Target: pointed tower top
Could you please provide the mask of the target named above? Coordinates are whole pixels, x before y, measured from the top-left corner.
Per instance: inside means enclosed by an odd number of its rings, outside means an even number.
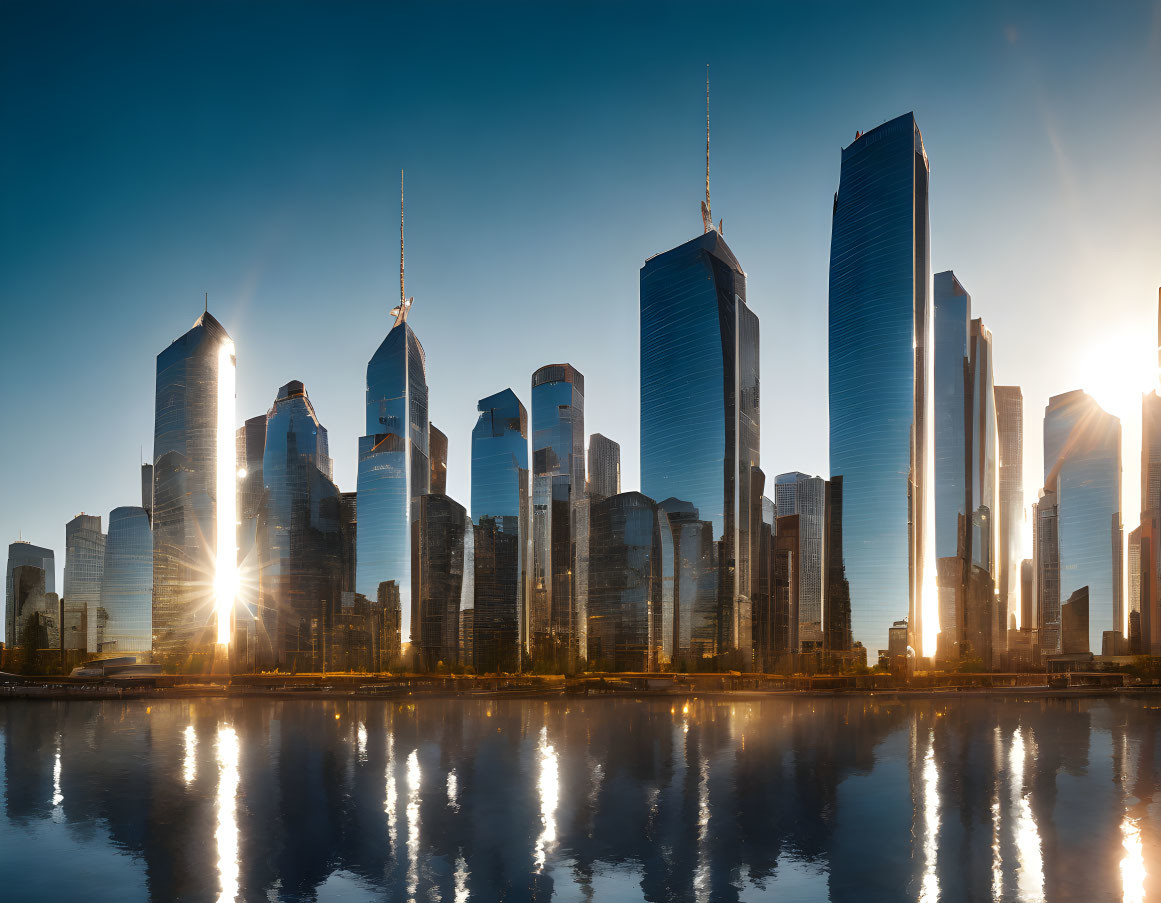
[[[705,189],[705,199],[701,206],[704,233],[707,233],[714,229],[710,197],[710,97],[709,65],[707,62],[706,69],[706,166]]]
[[[204,313],[208,313],[208,290],[204,294]]]
[[[392,328],[406,321],[407,315],[414,298],[407,298],[405,294],[404,271],[404,218],[403,195],[403,172],[401,168],[400,183],[400,300],[398,306],[392,309],[391,314],[395,319]]]

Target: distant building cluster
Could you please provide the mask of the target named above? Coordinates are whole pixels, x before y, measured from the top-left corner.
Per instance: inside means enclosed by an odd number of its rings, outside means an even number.
[[[1032,558],[1024,558],[1023,398],[1019,386],[994,386],[992,339],[955,272],[929,273],[928,158],[917,123],[909,113],[857,137],[843,152],[832,223],[829,299],[830,479],[794,471],[767,478],[760,465],[759,319],[747,300],[746,274],[710,213],[708,182],[701,235],[645,261],[640,272],[640,491],[622,491],[619,444],[602,434],[585,435],[585,376],[571,363],[549,363],[530,374],[530,412],[510,386],[479,399],[471,443],[471,507],[447,496],[448,437],[430,422],[425,349],[408,321],[401,250],[400,297],[393,325],[366,367],[366,433],[358,440],[357,491],[343,493],[334,481],[328,438],[303,383],[293,379],[277,390],[269,410],[233,432],[233,342],[208,310],[157,358],[154,453],[142,470],[142,504],[112,510],[105,534],[99,517],[81,514],[67,524],[63,596],[56,595],[53,551],[21,541],[10,545],[6,578],[6,643],[11,647],[82,650],[103,656],[146,652],[176,668],[208,669],[226,628],[231,669],[288,671],[470,668],[478,672],[731,668],[784,671],[927,663],[943,667],[1032,668],[1069,656],[1161,654],[1161,396],[1144,397],[1141,521],[1128,537],[1128,574],[1122,574],[1121,424],[1081,390],[1054,396],[1044,412],[1044,485],[1031,511]],[[237,493],[237,584],[223,588],[218,520],[221,492]],[[222,486],[224,459],[236,463],[237,475]],[[222,625],[221,594],[233,597]]]

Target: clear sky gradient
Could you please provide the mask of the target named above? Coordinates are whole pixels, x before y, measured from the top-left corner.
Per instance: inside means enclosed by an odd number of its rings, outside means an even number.
[[[1138,523],[1139,394],[1154,379],[1156,302],[1161,266],[1161,2],[1106,3],[724,4],[54,3],[0,4],[0,365],[7,403],[0,473],[0,537],[51,546],[64,566],[64,524],[75,514],[139,503],[138,449],[151,458],[156,354],[194,323],[207,290],[211,309],[238,344],[238,422],[268,410],[280,384],[302,379],[326,428],[340,488],[354,490],[366,363],[386,333],[397,294],[398,176],[406,169],[408,293],[416,297],[410,320],[426,349],[432,421],[450,437],[448,493],[467,504],[475,400],[511,385],[527,406],[533,369],[566,360],[586,374],[586,427],[622,443],[623,489],[638,487],[638,271],[645,258],[699,234],[704,160],[704,64],[712,65],[712,208],[749,277],[749,302],[761,319],[762,465],[769,476],[792,469],[827,474],[827,295],[831,208],[842,148],[861,130],[914,109],[930,155],[932,272],[954,268],[994,336],[996,382],[1024,387],[1026,496],[1031,503],[1041,482],[1041,416],[1049,395],[1086,386],[1125,421],[1126,530]]]

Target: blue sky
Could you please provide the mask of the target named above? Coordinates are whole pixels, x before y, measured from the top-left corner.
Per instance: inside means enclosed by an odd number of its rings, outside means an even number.
[[[63,567],[64,523],[79,511],[102,514],[138,500],[138,449],[151,453],[155,356],[200,314],[203,293],[238,345],[238,423],[268,409],[280,384],[302,379],[329,434],[339,486],[353,490],[366,363],[388,328],[397,292],[398,170],[406,169],[408,293],[417,298],[410,319],[427,352],[432,421],[450,436],[449,494],[469,500],[469,443],[477,399],[511,385],[527,405],[532,370],[566,359],[586,374],[586,425],[623,443],[623,488],[638,487],[638,271],[645,258],[698,234],[704,160],[704,65],[712,65],[712,206],[749,277],[749,301],[761,319],[763,469],[827,473],[827,273],[831,208],[842,148],[861,130],[914,109],[931,159],[932,272],[954,268],[994,336],[997,383],[1024,386],[1027,495],[1031,502],[1041,479],[1040,421],[1048,395],[1104,381],[1103,398],[1130,412],[1151,374],[1161,267],[1161,3],[763,4],[14,3],[0,3],[0,363],[8,404],[0,472],[0,539],[24,538],[54,548]],[[1126,421],[1126,511],[1136,511],[1136,447]]]

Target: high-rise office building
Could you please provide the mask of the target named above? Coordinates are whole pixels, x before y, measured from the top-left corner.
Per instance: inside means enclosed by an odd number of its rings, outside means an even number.
[[[38,568],[43,574],[43,583],[42,594],[55,593],[55,559],[53,550],[37,546],[24,541],[19,541],[10,544],[7,557],[5,592],[5,642],[8,647],[13,647],[19,644],[20,617],[18,617],[27,597],[27,587],[32,585],[26,581],[25,589],[21,590],[15,579],[15,573],[18,568],[27,567]]]
[[[1020,386],[995,386],[996,419],[998,442],[998,514],[997,581],[998,609],[1007,613],[1007,629],[1026,629],[1032,626],[1024,621],[1020,604],[1020,569],[1025,551],[1023,547],[1024,502],[1023,479],[1023,402]]]
[[[818,651],[824,647],[825,624],[823,602],[824,597],[823,550],[825,512],[826,482],[823,478],[798,472],[776,475],[774,488],[777,516],[798,515],[798,542],[801,555],[796,568],[799,625],[797,631],[801,651]]]
[[[621,492],[620,469],[620,444],[598,433],[594,433],[589,437],[588,458],[588,496],[594,501],[599,501]]]
[[[977,633],[968,632],[965,638],[975,655],[988,667],[995,665],[1007,647],[1007,612],[1000,609],[996,594],[997,559],[996,548],[998,500],[998,445],[991,333],[977,317],[971,321],[971,354],[970,377],[971,405],[969,507],[971,525],[969,584],[966,619],[978,624]]]
[[[663,628],[662,649],[674,664],[691,668],[698,659],[714,655],[717,649],[718,599],[718,566],[715,556],[717,547],[712,523],[701,519],[698,509],[690,503],[673,497],[658,503],[659,517],[664,516],[663,543],[671,544],[671,550],[663,549],[663,580],[671,580],[671,612],[667,619],[663,610]],[[665,602],[665,587],[663,583],[663,602]]]
[[[261,661],[307,670],[321,665],[324,646],[323,632],[331,628],[341,605],[342,579],[342,540],[340,492],[334,483],[327,432],[318,419],[303,383],[293,380],[280,388],[267,417],[261,473],[263,482],[256,537],[259,568],[259,596],[258,655]]]
[[[823,625],[825,650],[831,653],[847,653],[852,649],[850,588],[846,575],[843,545],[843,476],[835,475],[826,483],[824,513],[824,562],[823,571],[825,580]]]
[[[924,623],[922,597],[931,423],[928,414],[931,359],[928,336],[931,323],[927,156],[916,120],[910,112],[857,137],[842,153],[840,184],[834,199],[829,288],[829,370],[830,472],[844,476],[844,527],[846,574],[850,584],[853,637],[873,652],[886,648],[890,626],[907,613],[913,646],[924,656],[930,656],[938,625]]]
[[[219,393],[228,393],[229,418],[232,422],[234,346],[224,328],[207,310],[192,327],[157,356],[153,512],[153,613],[154,651],[161,654],[188,654],[207,647],[214,642],[215,585],[217,544],[218,443],[235,441],[233,424],[224,436],[219,428]],[[233,480],[223,491],[235,493]]]
[[[356,590],[368,599],[379,599],[380,585],[392,581],[400,595],[402,643],[411,640],[411,527],[413,502],[429,492],[430,478],[428,394],[424,350],[407,320],[412,300],[404,295],[401,222],[400,304],[393,310],[394,324],[368,364],[366,382],[366,434],[359,439],[357,496],[358,502],[357,561]]]
[[[237,491],[239,590],[240,611],[244,611],[246,619],[251,622],[258,616],[259,596],[259,554],[257,544],[257,533],[264,491],[262,464],[265,451],[267,414],[248,418],[236,432],[236,459],[238,466]]]
[[[472,434],[471,512],[474,525],[472,575],[474,582],[473,663],[478,673],[519,670],[522,631],[527,630],[528,571],[531,549],[527,410],[510,388],[478,401],[479,416]]]
[[[584,617],[584,599],[580,598],[575,580],[582,565],[577,556],[577,508],[584,498],[585,481],[584,376],[569,364],[553,364],[539,368],[532,376],[532,442],[533,464],[532,517],[533,549],[528,638],[534,659],[569,669],[581,651],[580,618]]]
[[[107,541],[104,550],[104,562],[100,592],[100,607],[104,613],[98,622],[104,624],[99,641],[92,651],[103,653],[149,653],[152,647],[153,546],[148,513],[144,507],[127,506],[114,509],[109,514]]]
[[[1123,634],[1121,488],[1121,428],[1119,419],[1107,413],[1081,389],[1050,398],[1044,417],[1044,487],[1056,492],[1060,598],[1070,597],[1082,588],[1088,588],[1085,604],[1076,606],[1076,611],[1084,610],[1088,616],[1090,653],[1101,654],[1104,631],[1114,630]],[[1076,629],[1074,620],[1068,629]]]
[[[1047,654],[1054,654],[1060,650],[1060,615],[1061,595],[1060,552],[1058,538],[1058,513],[1056,492],[1052,490],[1042,490],[1038,502],[1032,506],[1033,536],[1033,556],[1034,604],[1036,615],[1034,625],[1038,633],[1038,644]]]
[[[590,666],[599,669],[623,671],[647,671],[656,668],[658,651],[661,645],[662,541],[658,506],[640,492],[625,492],[591,505],[588,650]]]
[[[21,564],[10,568],[9,582],[11,589],[8,605],[13,614],[13,633],[10,647],[22,647],[33,654],[41,650],[56,650],[59,646],[59,598],[55,592],[46,591],[47,573],[44,568],[33,564]]]
[[[719,574],[714,653],[736,652],[740,661],[748,661],[751,651],[752,616],[751,469],[759,466],[759,322],[746,301],[746,276],[718,229],[707,225],[708,232],[646,261],[640,272],[641,487],[646,496],[658,499],[677,498],[689,503],[712,528]]]
[[[465,535],[469,522],[464,507],[443,494],[427,494],[417,499],[412,527],[412,626],[411,649],[418,667],[432,671],[440,661],[449,667],[459,660],[459,614],[465,566]]]
[[[97,651],[97,610],[101,603],[101,583],[105,560],[106,537],[102,530],[101,517],[81,513],[65,524],[66,554],[64,572],[64,617],[63,624],[65,649]]]
[[[446,494],[448,446],[448,437],[440,430],[429,422],[430,492],[434,494]]]
[[[141,506],[146,512],[149,517],[152,518],[153,497],[154,483],[153,464],[144,462],[141,466]]]

